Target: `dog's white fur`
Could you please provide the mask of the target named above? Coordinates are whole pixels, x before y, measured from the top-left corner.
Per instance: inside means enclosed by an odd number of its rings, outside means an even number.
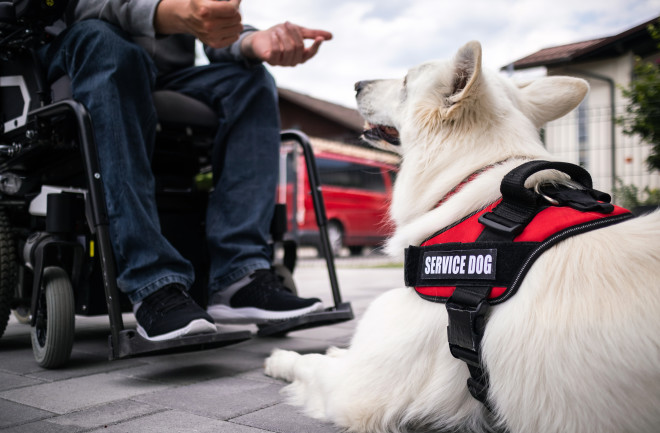
[[[266,362],[266,374],[293,382],[284,389],[293,404],[303,406],[310,416],[327,419],[353,432],[446,431],[479,431],[505,427],[510,433],[563,432],[587,433],[630,432],[657,432],[660,427],[660,214],[655,213],[568,239],[542,255],[532,267],[515,297],[491,308],[482,345],[483,361],[490,376],[489,398],[494,412],[488,412],[466,389],[468,371],[464,363],[452,357],[447,346],[445,306],[421,300],[411,288],[394,289],[375,299],[361,319],[349,349],[330,349],[327,354],[302,355],[277,349]],[[537,128],[575,108],[589,89],[585,81],[567,77],[546,77],[520,87],[498,74],[481,69],[481,46],[475,41],[463,46],[452,61],[427,63],[410,70],[405,80],[381,80],[362,83],[358,96],[358,107],[369,123],[396,127],[400,134],[403,159],[390,211],[397,230],[387,246],[390,253],[401,255],[407,245],[418,245],[435,231],[500,198],[499,185],[504,174],[527,159],[553,159],[540,142]],[[437,208],[438,200],[478,168],[503,160],[507,161],[483,173]],[[547,178],[562,181],[556,172],[545,171],[532,178],[528,186]]]

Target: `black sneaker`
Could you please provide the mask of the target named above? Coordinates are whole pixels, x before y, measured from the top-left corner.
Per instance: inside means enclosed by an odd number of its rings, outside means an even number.
[[[289,319],[323,309],[321,300],[316,298],[301,298],[296,296],[284,287],[279,277],[270,269],[256,270],[251,276],[252,280],[241,288],[223,290],[212,296],[207,311],[218,323],[251,323],[258,324],[272,321]]]
[[[198,305],[194,301],[183,287],[178,284],[170,284],[149,295],[144,299],[135,313],[137,321],[137,331],[143,337],[152,341],[159,341],[172,339],[183,336],[208,333],[216,333],[217,329],[211,317]]]

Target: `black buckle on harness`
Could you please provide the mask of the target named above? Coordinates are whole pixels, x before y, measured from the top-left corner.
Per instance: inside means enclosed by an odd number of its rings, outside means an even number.
[[[542,185],[539,189],[540,193],[545,197],[552,199],[560,206],[567,206],[582,212],[595,212],[608,214],[614,210],[614,206],[610,203],[611,199],[609,194],[593,189],[573,189],[565,187],[559,188],[553,185]]]
[[[484,373],[481,369],[474,369],[478,371],[477,373],[473,373],[471,368],[471,377],[467,379],[467,387],[472,397],[484,404],[488,409],[492,411],[490,406],[487,401],[488,385],[487,378]]]
[[[501,232],[514,237],[522,232],[526,224],[521,223],[517,223],[508,219],[503,218],[492,212],[487,212],[489,213],[485,213],[478,218],[478,222],[485,226],[497,231]]]
[[[484,300],[475,307],[462,305],[448,301],[446,305],[449,318],[449,322],[447,327],[449,347],[453,356],[475,366],[480,366],[479,348],[485,327],[485,315],[489,307],[488,303]]]
[[[489,286],[471,287],[457,287],[452,295],[448,300],[446,304],[449,319],[447,328],[449,348],[452,355],[467,364],[471,376],[467,381],[467,389],[473,397],[487,406],[488,380],[487,373],[482,369],[480,355],[480,346],[485,328],[485,317],[489,307],[487,300],[491,290]]]

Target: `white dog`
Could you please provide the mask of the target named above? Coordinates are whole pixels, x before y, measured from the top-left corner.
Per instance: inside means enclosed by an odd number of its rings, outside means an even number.
[[[266,374],[293,382],[284,389],[292,404],[303,406],[310,416],[329,420],[352,432],[508,431],[512,433],[561,432],[660,432],[660,213],[654,213],[569,238],[546,251],[530,269],[515,296],[490,308],[481,348],[482,362],[490,378],[488,396],[490,410],[470,395],[466,387],[468,367],[449,353],[447,335],[448,315],[444,304],[423,301],[412,288],[393,289],[376,299],[363,316],[348,349],[331,348],[325,356],[277,350],[266,360]],[[381,80],[357,83],[359,109],[373,128],[364,136],[388,147],[400,140],[402,160],[390,211],[397,228],[388,245],[389,253],[401,255],[408,245],[418,245],[432,234],[499,199],[502,176],[529,159],[554,160],[540,143],[538,127],[575,109],[589,89],[585,81],[567,77],[546,77],[520,87],[496,73],[481,69],[481,45],[472,41],[460,49],[453,60],[430,62],[410,70],[404,80]],[[546,169],[527,180],[526,188],[549,178],[562,183],[565,177]],[[455,192],[454,188],[475,171],[495,164]]]

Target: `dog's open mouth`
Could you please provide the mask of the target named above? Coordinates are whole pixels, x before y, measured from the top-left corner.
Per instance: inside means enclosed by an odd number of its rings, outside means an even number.
[[[376,125],[368,123],[365,130],[363,134],[366,139],[375,140],[373,141],[383,140],[390,144],[395,145],[400,145],[399,133],[397,129],[393,127],[385,125]]]

